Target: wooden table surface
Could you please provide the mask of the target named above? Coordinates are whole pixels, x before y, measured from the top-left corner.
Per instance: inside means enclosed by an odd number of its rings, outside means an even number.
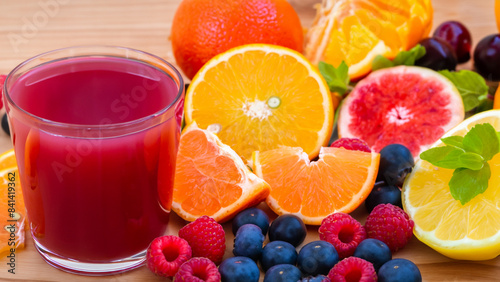
[[[172,18],[180,0],[103,0],[99,1],[83,0],[0,0],[0,74],[5,74],[24,60],[43,52],[67,46],[96,44],[125,46],[151,52],[175,64],[169,39]],[[394,255],[412,260],[421,270],[424,281],[491,281],[500,280],[500,258],[487,261],[476,262],[458,261],[446,258],[413,238],[405,248]],[[35,250],[31,239],[28,234],[26,249],[17,251],[15,275],[7,272],[6,258],[0,258],[0,281],[22,280],[27,281],[158,281],[163,280],[155,276],[145,267],[120,275],[101,277],[87,277],[65,273],[54,268],[45,263]],[[465,24],[470,30],[475,44],[486,35],[497,32],[494,13],[494,0],[433,0],[434,12],[434,27],[446,20],[458,20]],[[307,0],[292,0],[305,28],[309,27],[315,14],[314,10],[308,3],[314,2]],[[173,223],[167,232],[177,235],[177,229],[185,223],[175,215],[170,219]],[[12,147],[10,140],[6,134],[0,131],[0,152]],[[227,245],[226,257],[232,256],[232,236],[230,226],[226,223]],[[317,240],[317,227],[309,227],[307,241]],[[366,212],[362,206],[353,214],[362,222],[366,216]],[[465,68],[471,67],[469,63]]]

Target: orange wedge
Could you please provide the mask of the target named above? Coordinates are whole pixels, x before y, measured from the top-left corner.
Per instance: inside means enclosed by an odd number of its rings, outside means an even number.
[[[252,44],[237,47],[215,57],[205,64],[193,79],[186,94],[185,105],[185,119],[187,124],[196,121],[200,128],[214,130],[223,143],[233,148],[245,161],[249,161],[254,150],[265,151],[277,148],[281,145],[302,148],[311,159],[317,156],[321,147],[327,144],[333,130],[333,118],[334,108],[328,86],[319,72],[307,59],[297,52],[280,46],[261,44]]]
[[[349,213],[356,209],[367,197],[374,185],[378,169],[380,157],[378,153],[347,150],[343,148],[322,147],[317,161],[311,162],[301,148],[284,147],[263,152],[255,152],[253,156],[253,168],[255,173],[271,185],[271,191],[266,200],[269,207],[278,214],[294,214],[302,218],[306,224],[315,225],[320,225],[322,220],[329,215],[336,212],[342,212]]]
[[[11,249],[15,249],[16,251],[24,247],[25,237],[25,228],[26,214],[22,191],[19,179],[20,179],[13,149],[12,149],[0,155],[0,220],[1,224],[0,235],[0,255],[9,255]]]
[[[371,64],[375,56],[382,55],[392,59],[398,52],[410,49],[429,34],[432,26],[433,9],[430,0],[325,0],[318,6],[316,17],[306,36],[305,55],[312,63],[316,64],[322,60],[337,67],[344,60],[349,67],[349,76],[354,80],[361,78],[371,71]]]
[[[227,221],[243,209],[260,203],[269,195],[270,187],[266,182],[252,173],[235,151],[228,146],[222,143],[216,135],[209,131],[198,128],[195,122],[185,128],[181,135],[176,167],[172,209],[182,218],[189,221],[193,221],[205,214],[220,222]]]

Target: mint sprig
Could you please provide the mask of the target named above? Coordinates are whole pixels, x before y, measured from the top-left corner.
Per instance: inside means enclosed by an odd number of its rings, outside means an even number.
[[[460,201],[462,206],[478,195],[486,191],[491,174],[490,167],[488,163],[496,154],[500,152],[500,133],[496,131],[492,125],[488,123],[478,124],[471,128],[464,137],[456,136],[441,138],[441,140],[446,146],[435,147],[425,151],[420,154],[421,159],[427,161],[436,166],[448,169],[454,169],[453,175],[448,184],[453,198]]]
[[[322,61],[319,61],[318,68],[322,76],[323,76],[327,83],[331,92],[335,92],[341,95],[345,95],[349,87],[350,79],[348,73],[348,68],[347,64],[343,61],[341,63],[337,68],[332,65]]]
[[[372,62],[372,70],[376,70],[384,68],[392,67],[400,65],[405,65],[410,66],[415,65],[415,61],[424,56],[426,52],[426,48],[419,44],[407,51],[403,51],[399,52],[393,60],[391,60],[381,55],[377,55]]]
[[[462,98],[464,105],[464,109],[466,112],[471,110],[475,108],[480,105],[483,101],[487,99],[489,87],[488,87],[484,78],[476,72],[468,70],[462,70],[454,72],[451,72],[447,70],[442,70],[438,72],[448,78],[457,88]]]

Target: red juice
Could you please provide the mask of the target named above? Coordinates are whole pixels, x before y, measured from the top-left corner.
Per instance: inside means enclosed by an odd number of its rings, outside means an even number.
[[[176,101],[180,88],[169,75],[157,68],[138,61],[116,57],[77,57],[51,62],[33,69],[20,76],[10,87],[9,95],[14,103],[20,108],[36,117],[48,120],[49,126],[40,125],[18,110],[8,109],[14,144],[29,221],[33,237],[40,248],[64,258],[93,263],[106,262],[123,259],[143,252],[154,238],[164,234],[169,218],[175,161],[180,131],[180,118],[182,111],[182,100]],[[150,118],[154,113],[159,117]]]

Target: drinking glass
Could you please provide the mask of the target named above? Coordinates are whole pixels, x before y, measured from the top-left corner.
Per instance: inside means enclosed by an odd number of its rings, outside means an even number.
[[[172,65],[157,56],[133,49],[110,46],[79,46],[50,51],[32,58],[17,66],[7,77],[3,92],[19,173],[31,233],[36,249],[51,266],[70,272],[88,275],[100,275],[120,273],[143,265],[147,247],[153,239],[166,233],[171,207],[176,156],[180,135],[184,96],[184,83],[181,75]]]

